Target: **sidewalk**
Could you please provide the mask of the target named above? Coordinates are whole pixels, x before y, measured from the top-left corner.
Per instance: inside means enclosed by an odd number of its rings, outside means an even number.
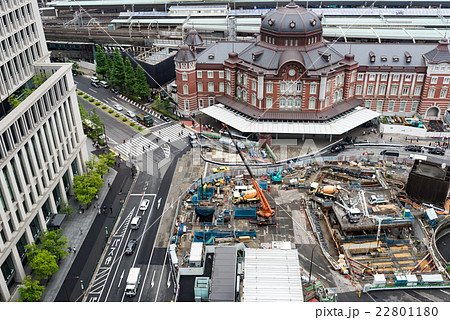
[[[97,205],[95,209],[93,204],[81,214],[78,211],[78,203],[73,195],[69,201],[73,208],[75,209],[72,215],[66,217],[61,226],[62,231],[62,235],[68,239],[68,245],[71,249],[68,256],[60,262],[59,271],[53,275],[46,285],[46,288],[40,300],[45,302],[54,301],[59,291],[81,248],[98,213]],[[114,168],[110,168],[109,172],[104,177],[104,187],[98,192],[99,198],[95,203],[99,204],[103,203],[109,192],[108,183],[114,181],[118,173]],[[88,153],[91,154],[96,151],[89,139],[87,142]],[[124,163],[122,167],[126,167]],[[75,253],[73,250],[75,248]]]
[[[63,282],[67,275],[86,237],[93,222],[97,215],[97,208],[96,210],[93,205],[82,214],[79,214],[77,208],[71,216],[66,217],[61,226],[62,231],[62,235],[68,239],[69,248],[76,248],[75,254],[71,249],[68,256],[62,260],[59,266],[59,271],[51,277],[41,298],[41,301],[48,302],[54,301],[61,287]],[[98,203],[102,203],[106,197],[109,191],[107,185],[108,181],[113,181],[117,175],[117,171],[110,169],[110,172],[104,176],[104,187],[99,192],[99,198]],[[71,202],[72,207],[78,208],[77,202],[74,198]]]

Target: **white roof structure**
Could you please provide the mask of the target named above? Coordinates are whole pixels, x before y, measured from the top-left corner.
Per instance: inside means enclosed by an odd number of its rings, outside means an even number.
[[[245,264],[243,292],[243,302],[275,302],[288,301],[303,302],[303,297],[302,286],[298,256],[297,251],[292,249],[287,250],[281,249],[263,249],[245,248]]]
[[[275,120],[271,121],[259,121],[248,118],[236,113],[231,110],[226,108],[221,104],[216,104],[207,108],[200,110],[204,113],[236,129],[241,132],[257,132],[268,133],[313,134],[323,134],[340,135],[380,115],[376,112],[362,107],[355,107],[352,112],[346,114],[329,121],[320,122],[304,121],[279,121]]]
[[[190,255],[190,262],[197,262],[202,260],[203,244],[202,242],[193,242],[191,246]]]

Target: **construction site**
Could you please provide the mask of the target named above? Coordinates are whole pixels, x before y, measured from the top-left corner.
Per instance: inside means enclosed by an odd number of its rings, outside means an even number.
[[[425,288],[448,285],[447,263],[437,251],[433,230],[448,213],[449,205],[447,194],[450,177],[447,168],[442,167],[439,188],[445,196],[426,203],[427,199],[420,199],[415,196],[410,183],[417,184],[417,174],[428,172],[425,167],[440,167],[435,164],[420,160],[399,163],[365,158],[360,161],[320,161],[313,158],[276,167],[250,167],[239,150],[242,166],[213,168],[212,173],[198,179],[184,196],[177,209],[169,246],[169,253],[174,276],[177,280],[177,301],[335,301],[335,290],[352,290],[364,292],[397,288]],[[311,272],[315,247],[321,251],[333,278],[330,282]],[[305,245],[309,245],[309,251],[304,251]],[[431,196],[440,191],[434,190]]]

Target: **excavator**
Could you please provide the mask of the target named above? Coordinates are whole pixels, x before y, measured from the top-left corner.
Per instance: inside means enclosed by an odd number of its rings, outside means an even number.
[[[227,125],[223,124],[227,131],[235,146],[237,151],[247,170],[250,175],[252,183],[254,187],[261,202],[261,207],[257,211],[257,217],[258,215],[257,223],[260,225],[267,225],[272,224],[271,219],[275,213],[275,210],[271,208],[261,188],[258,183],[255,179],[253,174],[245,159],[237,145]]]

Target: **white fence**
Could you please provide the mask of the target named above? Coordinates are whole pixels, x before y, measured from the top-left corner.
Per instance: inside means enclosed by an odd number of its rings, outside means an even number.
[[[450,132],[429,132],[424,128],[420,128],[408,126],[399,125],[385,124],[380,124],[380,131],[386,134],[402,134],[406,135],[427,138],[433,138],[450,137]]]

